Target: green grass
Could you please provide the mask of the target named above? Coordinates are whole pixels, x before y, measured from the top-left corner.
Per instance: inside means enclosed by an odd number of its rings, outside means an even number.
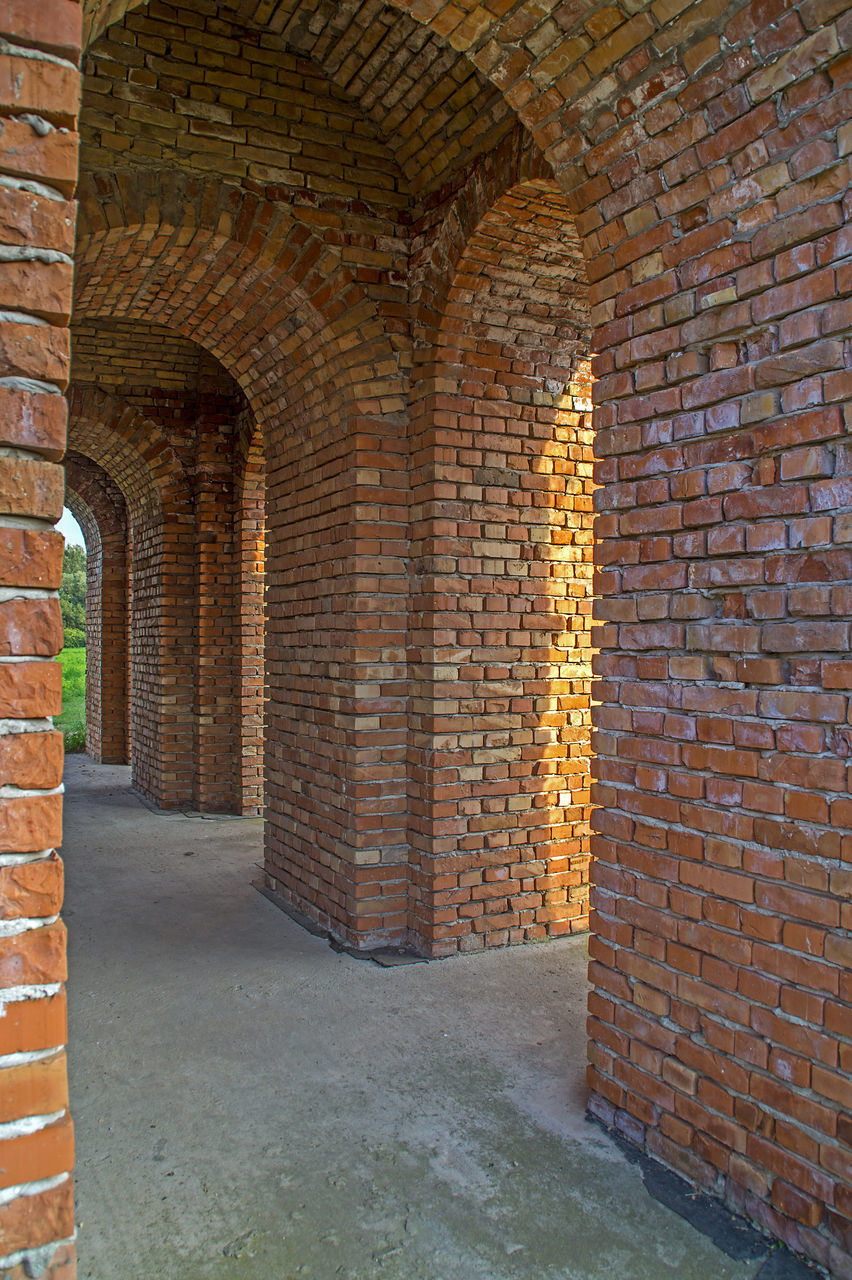
[[[85,648],[66,648],[61,651],[58,660],[62,666],[63,708],[61,716],[55,718],[54,724],[63,731],[66,752],[79,752],[85,750],[85,696],[86,652]]]

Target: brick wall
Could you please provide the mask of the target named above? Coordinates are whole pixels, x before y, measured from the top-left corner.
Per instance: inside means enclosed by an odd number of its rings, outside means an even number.
[[[240,424],[236,504],[240,634],[239,641],[240,672],[239,677],[240,700],[239,713],[242,812],[247,816],[259,816],[263,802],[263,745],[264,741],[265,627],[264,585],[265,577],[265,454],[263,440],[247,410]]]

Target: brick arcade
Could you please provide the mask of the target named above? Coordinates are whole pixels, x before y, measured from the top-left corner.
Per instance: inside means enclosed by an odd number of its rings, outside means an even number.
[[[568,0],[83,0],[1,0],[3,125],[0,141],[1,642],[0,1044],[0,1275],[74,1277],[71,1126],[66,1094],[59,733],[59,601],[63,484],[89,548],[87,750],[98,761],[130,763],[135,787],[159,807],[265,815],[265,885],[355,948],[401,942],[434,957],[591,930],[590,1109],[627,1138],[839,1277],[852,1277],[852,944],[852,809],[850,805],[852,564],[851,13],[843,0]]]

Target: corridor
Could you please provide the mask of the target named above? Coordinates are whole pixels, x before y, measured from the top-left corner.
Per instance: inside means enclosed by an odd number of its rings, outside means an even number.
[[[348,957],[302,930],[251,887],[260,853],[261,821],[154,813],[129,790],[129,769],[68,759],[65,853],[71,926],[71,1089],[78,1138],[77,1207],[80,1276],[98,1280],[564,1280],[774,1280],[808,1274],[791,1258],[751,1235],[737,1241],[746,1258],[736,1261],[647,1193],[639,1172],[583,1114],[585,938],[388,968]]]

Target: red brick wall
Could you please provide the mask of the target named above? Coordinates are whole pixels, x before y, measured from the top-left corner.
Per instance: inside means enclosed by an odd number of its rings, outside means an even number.
[[[12,250],[2,272],[4,318],[0,324],[0,361],[3,457],[0,461],[0,551],[3,587],[11,588],[0,633],[0,781],[6,789],[0,807],[0,913],[4,935],[0,949],[0,1117],[5,1129],[0,1164],[0,1268],[21,1275],[27,1249],[70,1239],[75,1234],[71,1184],[74,1139],[67,1110],[64,927],[56,918],[62,900],[62,864],[55,851],[61,840],[62,736],[45,725],[45,718],[60,711],[61,673],[53,658],[63,643],[57,591],[61,581],[62,537],[51,530],[62,509],[63,480],[60,462],[65,442],[66,408],[61,393],[67,386],[77,145],[76,124],[81,7],[66,0],[46,0],[38,5],[5,4],[0,11],[0,29],[13,43],[3,54],[0,154],[2,242]],[[74,1246],[68,1242],[50,1254],[45,1275],[72,1278]],[[35,128],[30,116],[40,116],[45,124]]]
[[[193,548],[184,535],[192,526],[192,507],[184,472],[160,425],[127,402],[93,389],[75,385],[71,395],[70,444],[98,463],[118,486],[126,500],[132,551],[130,629],[130,736],[134,786],[164,808],[191,805],[193,797],[193,627],[184,602],[193,595]]]
[[[267,879],[272,886],[353,942],[373,944],[406,937],[405,663],[406,587],[404,572],[406,506],[405,433],[393,420],[351,419],[349,438],[311,441],[297,437],[283,458],[270,443],[267,562],[267,679],[269,686],[266,747]]]

